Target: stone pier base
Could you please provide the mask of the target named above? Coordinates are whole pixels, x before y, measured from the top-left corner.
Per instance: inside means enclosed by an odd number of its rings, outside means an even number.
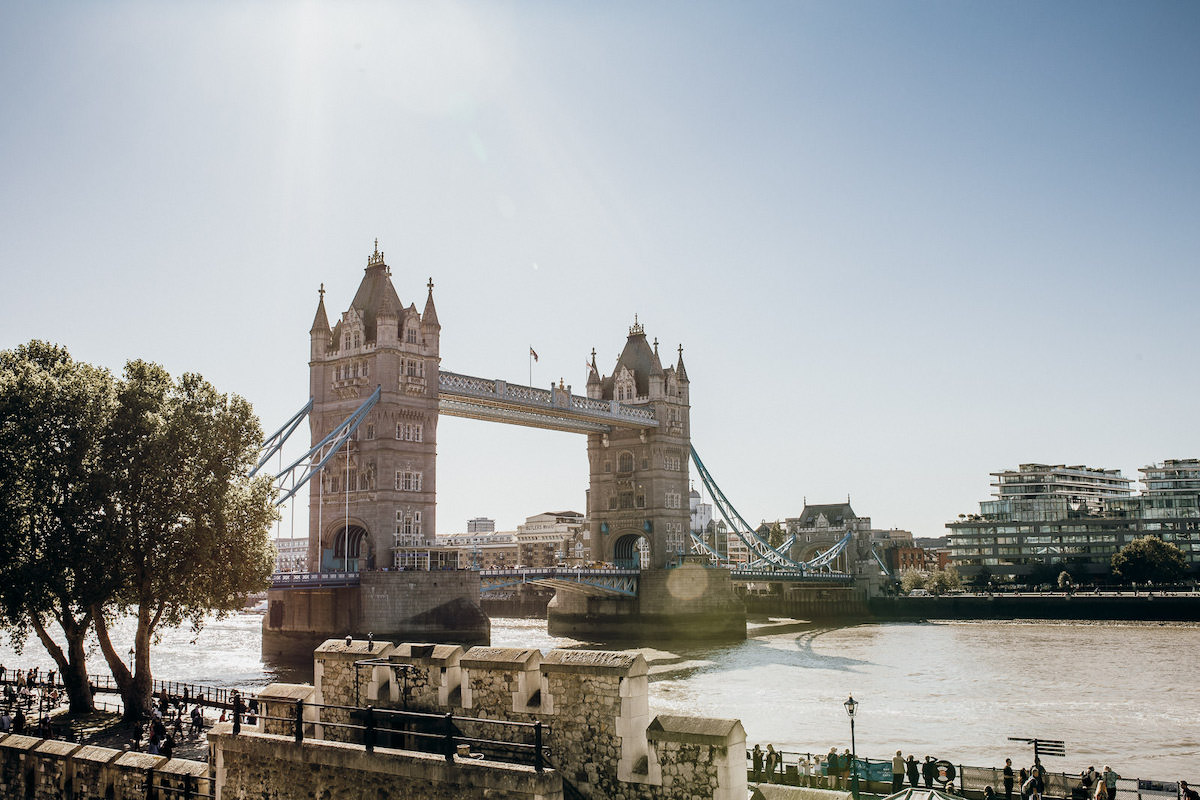
[[[268,594],[268,611],[263,621],[261,654],[271,660],[311,663],[313,650],[327,639],[351,636],[364,640],[369,633],[380,640],[436,641],[467,645],[490,644],[490,622],[479,606],[479,573],[466,570],[428,572],[408,571],[371,571],[362,573],[359,587],[273,589]]]
[[[642,570],[637,598],[595,597],[560,589],[549,605],[547,616],[549,633],[593,642],[684,641],[734,641],[746,638],[746,617],[744,605],[734,590],[728,569],[706,567],[696,564],[686,564],[672,569]]]

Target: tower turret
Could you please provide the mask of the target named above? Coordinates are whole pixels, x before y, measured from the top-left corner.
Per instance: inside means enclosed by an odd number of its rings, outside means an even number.
[[[310,332],[310,360],[315,360],[324,356],[330,343],[331,331],[324,304],[325,289],[322,282],[319,291],[319,299],[318,306]]]

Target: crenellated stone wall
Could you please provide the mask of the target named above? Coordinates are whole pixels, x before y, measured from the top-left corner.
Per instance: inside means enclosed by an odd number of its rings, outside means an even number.
[[[544,656],[536,649],[474,647],[467,651],[448,645],[374,643],[374,651],[404,669],[380,670],[367,687],[360,676],[360,705],[411,710],[491,720],[543,723],[547,761],[582,797],[620,800],[745,798],[747,784],[744,760],[745,733],[739,721],[688,717],[649,717],[648,668],[642,655],[599,651],[554,650]],[[364,658],[360,644],[329,641],[315,652],[318,696],[344,698],[353,682],[354,660]],[[491,725],[458,721],[460,734],[494,739],[519,735]]]
[[[180,759],[168,759],[158,756],[11,734],[0,738],[0,797],[34,800],[60,800],[65,797],[81,800],[98,800],[105,797],[114,800],[141,800],[147,796],[146,781],[151,780],[162,798],[168,789],[177,789],[180,797],[188,784],[195,795],[212,794],[208,764]]]

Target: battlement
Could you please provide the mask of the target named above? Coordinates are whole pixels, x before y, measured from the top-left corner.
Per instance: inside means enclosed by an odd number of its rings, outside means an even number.
[[[302,701],[305,748],[311,736],[326,746],[355,747],[354,710],[372,707],[374,713],[403,710],[434,715],[465,715],[473,719],[542,724],[547,765],[579,794],[589,798],[745,798],[747,786],[744,764],[745,733],[739,720],[670,716],[649,717],[647,664],[642,655],[602,651],[554,650],[544,656],[536,649],[477,647],[466,650],[454,645],[331,639],[315,650],[315,685],[274,684],[258,694],[263,713],[253,726],[243,727],[242,736],[284,737],[294,733],[294,723],[283,723]],[[228,771],[239,759],[225,757],[221,783],[242,781]],[[324,749],[319,757],[333,763],[357,758]],[[261,757],[246,762],[246,770],[270,769]],[[226,747],[224,734],[217,736],[216,753]],[[461,775],[450,781],[461,790]],[[431,789],[430,797],[450,796]],[[406,774],[417,767],[395,768]]]

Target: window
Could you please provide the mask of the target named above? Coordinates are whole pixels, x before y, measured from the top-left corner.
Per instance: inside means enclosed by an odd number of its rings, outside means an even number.
[[[375,439],[375,427],[374,423],[367,423],[366,428],[366,439],[371,440]]]
[[[603,471],[610,474],[612,466],[611,461],[605,460],[603,466]]]
[[[417,332],[415,326],[409,326],[406,330],[405,339],[406,343],[413,344],[417,344]]]
[[[681,462],[680,457],[676,454],[669,454],[664,457],[664,468],[668,470],[679,471],[681,468]]]
[[[414,471],[396,471],[396,484],[395,489],[403,491],[421,491],[422,473]]]
[[[423,423],[396,423],[396,439],[404,441],[423,442]]]
[[[619,497],[620,503],[620,509],[625,510],[634,508],[634,500],[632,492],[622,492]]]
[[[355,331],[353,339],[354,343],[354,347],[357,348],[361,346],[361,334]]]
[[[645,499],[645,495],[639,494],[636,498],[636,508],[645,508],[646,503]]]
[[[609,510],[616,510],[618,506],[618,499],[616,495],[614,495],[609,497]]]
[[[618,472],[632,472],[634,460],[633,454],[628,452],[622,452],[618,458]]]
[[[681,493],[669,491],[665,493],[664,504],[666,508],[671,508],[676,509],[681,507]]]

